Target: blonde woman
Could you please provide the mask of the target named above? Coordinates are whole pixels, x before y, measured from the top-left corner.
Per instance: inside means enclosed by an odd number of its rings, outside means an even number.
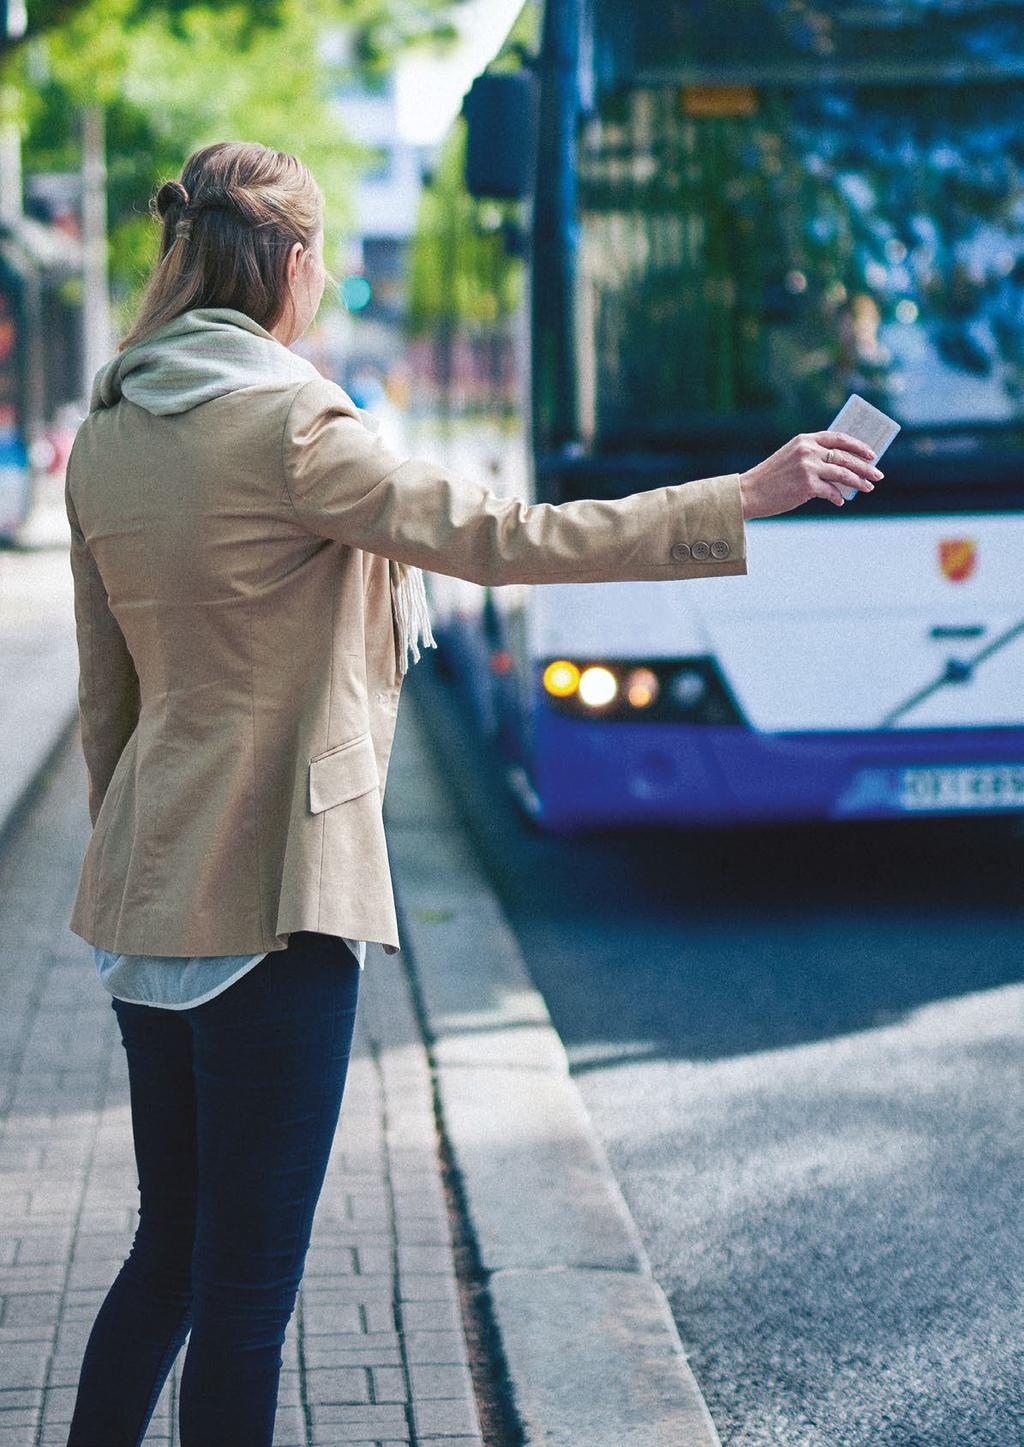
[[[137,1447],[169,1369],[187,1334],[179,1413],[182,1447],[271,1447],[285,1329],[292,1314],[343,1093],[366,941],[399,950],[381,804],[400,693],[410,653],[432,644],[421,567],[487,584],[690,578],[746,573],[745,519],[790,510],[814,495],[840,501],[839,482],[869,489],[869,449],[841,433],[804,434],[749,471],[656,488],[621,500],[526,504],[440,467],[394,454],[368,427],[345,392],[288,349],[314,318],[324,288],[322,195],[304,164],[258,144],[221,143],[198,150],[154,198],[161,229],[160,257],[135,325],[98,377],[69,462],[66,493],[80,659],[80,718],[92,826],[70,924],[93,948],[126,1051],[141,1208],[133,1245],[96,1318],[83,1359],[68,1447]]]

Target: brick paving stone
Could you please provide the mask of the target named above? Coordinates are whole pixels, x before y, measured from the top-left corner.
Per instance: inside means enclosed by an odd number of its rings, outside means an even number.
[[[422,1438],[429,1435],[460,1434],[471,1435],[479,1432],[480,1424],[472,1396],[447,1399],[433,1399],[414,1396],[412,1409],[417,1436]]]
[[[397,1366],[402,1364],[403,1358],[401,1342],[397,1337],[392,1347],[366,1345],[357,1341],[350,1345],[343,1344],[346,1339],[340,1338],[336,1339],[312,1338],[304,1344],[304,1356],[307,1367],[326,1366]]]
[[[406,1359],[411,1363],[419,1362],[438,1365],[462,1363],[467,1359],[466,1344],[462,1331],[426,1330],[413,1330],[406,1333],[404,1338]]]
[[[398,1245],[398,1262],[399,1270],[414,1273],[430,1274],[437,1273],[448,1274],[451,1269],[451,1246],[424,1246]]]
[[[359,1303],[337,1301],[332,1294],[324,1293],[316,1297],[307,1296],[304,1303],[303,1328],[306,1335],[322,1335],[347,1334],[364,1331],[362,1314]]]
[[[313,1429],[313,1434],[309,1441],[309,1447],[337,1447],[337,1444],[343,1443],[345,1447],[408,1447],[410,1438],[406,1437],[399,1439],[389,1438],[385,1439],[375,1438],[370,1439],[360,1438],[353,1438],[347,1434],[342,1438],[336,1435],[338,1430],[335,1426],[328,1425]]]
[[[366,1333],[393,1333],[397,1331],[393,1304],[370,1300],[361,1307]]]
[[[357,1269],[357,1248],[351,1247],[339,1248],[312,1241],[304,1269],[306,1278],[325,1276],[352,1275]],[[387,1268],[378,1266],[379,1271]]]
[[[461,1330],[461,1314],[458,1302],[452,1299],[444,1300],[418,1301],[403,1301],[401,1311],[403,1329],[407,1332],[414,1329],[423,1330]]]
[[[12,1257],[12,1263],[16,1259],[18,1265],[43,1264],[66,1260],[72,1241],[71,1231],[55,1232],[50,1229],[18,1232],[16,1257]]]
[[[428,1201],[443,1205],[444,1201],[444,1191],[433,1160],[428,1160],[425,1168],[413,1169],[405,1165],[398,1165],[393,1168],[392,1175],[395,1190],[403,1196],[420,1195]]]
[[[390,1247],[359,1246],[354,1249],[357,1273],[361,1275],[387,1272],[390,1266],[392,1253]]]
[[[13,1294],[5,1296],[0,1311],[0,1322],[4,1329],[15,1329],[45,1324],[52,1327],[60,1300],[60,1293],[47,1293]]]
[[[3,1412],[11,1410],[19,1410],[27,1408],[41,1408],[42,1402],[42,1389],[28,1388],[16,1388],[0,1392],[0,1421]]]
[[[46,1355],[36,1343],[14,1343],[7,1346],[0,1361],[0,1390],[41,1388],[45,1384],[46,1370]]]
[[[373,1392],[373,1400],[379,1403],[388,1402],[405,1402],[409,1395],[405,1369],[397,1367],[374,1366],[369,1369]]]
[[[130,1247],[138,1219],[138,1189],[132,1147],[126,1062],[109,997],[97,980],[89,947],[66,928],[89,828],[79,739],[75,732],[0,858],[0,1093],[0,1212],[6,1226],[0,1249],[0,1447],[65,1447],[83,1353],[97,1311]],[[428,1432],[453,1447],[480,1447],[438,1152],[430,1071],[401,963],[370,945],[360,985],[360,1003],[341,1117],[325,1179],[297,1305],[286,1334],[274,1447],[401,1447]],[[182,1351],[163,1386],[143,1447],[174,1447]]]
[[[352,1436],[346,1438],[342,1429],[348,1429],[351,1434],[357,1429],[362,1437],[366,1437],[368,1431],[375,1436],[408,1437],[407,1412],[402,1404],[349,1405],[345,1404],[313,1404],[310,1408],[313,1423],[318,1426],[332,1425],[338,1429],[338,1441],[352,1440]]]
[[[457,1398],[473,1401],[472,1380],[467,1365],[439,1365],[420,1363],[411,1363],[409,1371],[414,1399]]]
[[[39,1411],[37,1407],[18,1408],[5,1406],[0,1421],[6,1428],[17,1427],[26,1428],[35,1426],[38,1421]]]
[[[76,1394],[76,1385],[56,1387],[51,1384],[47,1388],[44,1415],[44,1422],[57,1422],[70,1423],[73,1414],[74,1402]]]
[[[335,1404],[367,1404],[371,1403],[369,1375],[366,1368],[361,1366],[345,1368],[308,1368],[305,1375],[306,1400],[316,1405]]]
[[[417,1436],[418,1447],[484,1447],[483,1440],[479,1434],[474,1435],[442,1436]]]
[[[419,1187],[414,1183],[395,1192],[394,1203],[395,1214],[399,1220],[407,1217],[426,1216],[435,1219],[448,1219],[443,1191],[439,1183],[431,1179],[428,1183],[421,1183]]]
[[[447,1220],[437,1220],[427,1217],[421,1217],[400,1221],[396,1224],[399,1246],[438,1246],[447,1247],[450,1242],[450,1229]]]
[[[0,1418],[0,1447],[26,1447],[26,1443],[34,1441],[34,1436],[26,1436],[26,1427],[14,1425],[6,1426]],[[67,1434],[65,1431],[63,1440],[66,1445]],[[56,1441],[56,1438],[51,1438],[51,1441]]]
[[[306,1447],[307,1437],[304,1411],[300,1405],[294,1406],[282,1404],[279,1399],[273,1438],[273,1447]]]
[[[399,1280],[399,1294],[402,1300],[457,1300],[457,1289],[454,1278],[440,1273],[421,1274],[417,1273],[403,1273]]]
[[[393,1298],[394,1280],[391,1271],[382,1273],[353,1275],[337,1279],[330,1289],[336,1293],[339,1300],[350,1301],[382,1300],[389,1301]],[[316,1280],[311,1280],[308,1284],[307,1290],[314,1291],[319,1290]]]

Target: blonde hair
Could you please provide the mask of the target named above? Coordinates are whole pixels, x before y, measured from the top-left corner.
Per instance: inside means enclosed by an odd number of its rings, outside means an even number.
[[[159,261],[145,291],[138,316],[117,349],[122,350],[188,310],[198,307],[225,307],[239,310],[268,330],[281,318],[287,298],[287,255],[295,241],[311,248],[323,223],[323,195],[308,168],[294,156],[255,143],[219,142],[195,151],[186,161],[179,179],[166,181],[149,203],[150,214],[162,224]]]

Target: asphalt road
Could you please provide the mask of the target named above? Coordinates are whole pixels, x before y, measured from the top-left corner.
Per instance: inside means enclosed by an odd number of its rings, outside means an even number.
[[[1024,832],[973,822],[682,834],[662,829],[565,841],[540,835],[519,818],[428,654],[409,676],[437,749],[451,761],[463,816],[569,1054],[575,1075],[675,1314],[688,1355],[726,1447],[1021,1447],[1024,1442],[1024,1105],[1024,936],[1021,911]]]

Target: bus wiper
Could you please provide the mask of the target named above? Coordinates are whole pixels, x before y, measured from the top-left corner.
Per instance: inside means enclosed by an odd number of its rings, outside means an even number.
[[[891,727],[897,720],[927,698],[947,686],[969,682],[979,664],[1007,645],[1015,638],[1024,632],[1024,617],[1002,634],[998,636],[971,658],[965,660],[949,659],[940,675],[930,683],[921,688],[887,714],[878,724],[879,728]]]

